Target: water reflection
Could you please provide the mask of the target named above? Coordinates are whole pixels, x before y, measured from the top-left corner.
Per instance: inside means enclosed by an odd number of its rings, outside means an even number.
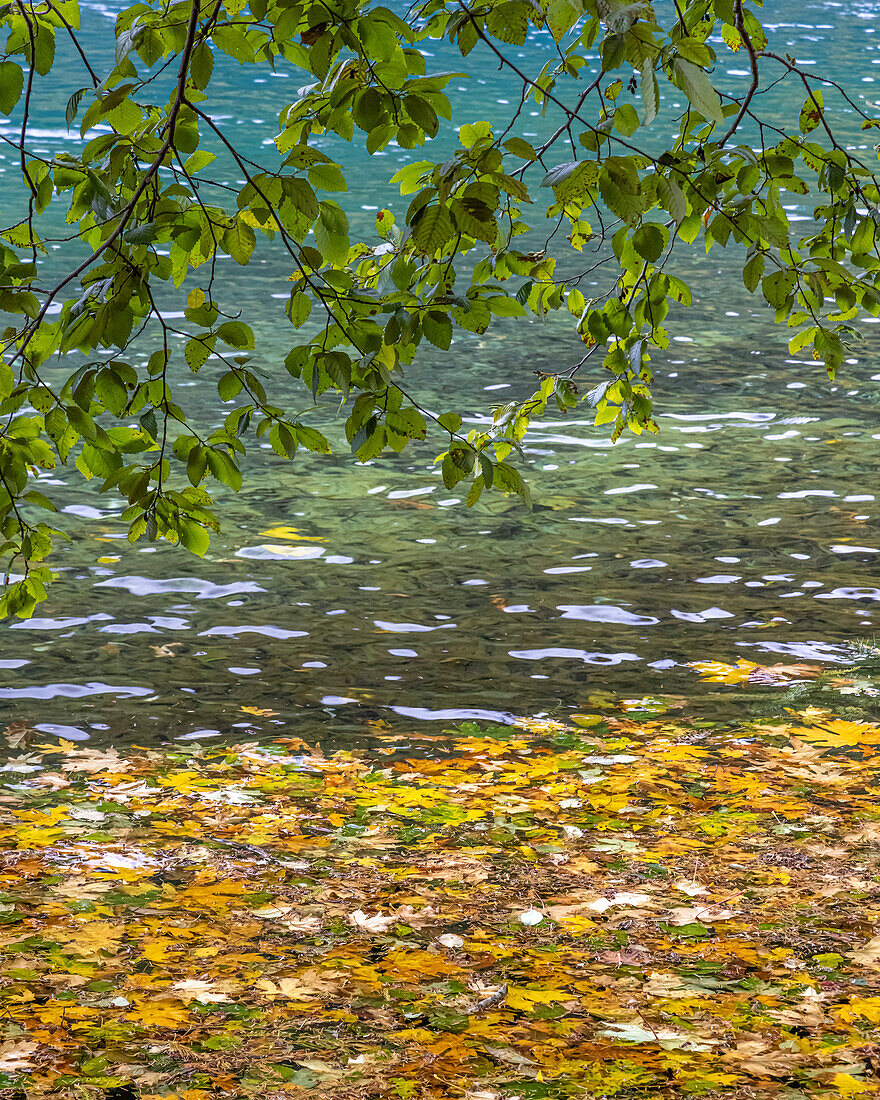
[[[217,494],[227,527],[202,562],[169,547],[128,546],[117,506],[74,484],[63,468],[42,479],[44,489],[59,500],[76,540],[52,559],[62,578],[37,619],[3,627],[0,692],[3,719],[31,722],[48,735],[148,743],[296,733],[343,741],[371,730],[468,720],[508,723],[515,714],[588,707],[598,693],[707,692],[686,664],[697,659],[843,663],[847,638],[872,635],[880,593],[874,484],[880,434],[875,430],[880,366],[868,341],[832,386],[814,364],[794,360],[724,253],[691,259],[689,276],[704,293],[694,307],[674,319],[675,342],[655,362],[662,434],[611,443],[586,414],[544,421],[526,439],[535,508],[528,514],[512,501],[488,498],[472,511],[441,483],[430,446],[358,468],[346,457],[298,457],[294,468],[259,448],[244,492]],[[411,373],[412,384],[440,408],[451,379],[470,426],[485,423],[489,402],[529,392],[534,370],[553,369],[572,352],[571,331],[553,320],[504,327],[490,337],[458,336],[449,353],[429,353]],[[788,50],[800,57],[877,51],[859,10],[785,0],[775,6]],[[284,393],[274,370],[281,305],[286,269],[272,257],[261,270],[235,270],[235,298],[255,320],[267,378]],[[271,139],[274,123],[247,120],[265,117],[264,90],[243,84],[245,71],[218,61],[226,125],[249,124],[256,145]],[[396,149],[357,173],[349,202],[371,208],[377,169],[411,154]],[[211,385],[182,372],[175,379],[206,423],[215,421]],[[479,78],[487,100],[510,98],[505,75],[489,72]],[[39,139],[57,151],[71,138],[47,122]],[[325,410],[323,428],[339,440],[335,410]],[[770,99],[771,108],[790,122],[791,104]],[[545,124],[535,113],[524,124],[537,134]],[[218,280],[234,278],[219,264]]]

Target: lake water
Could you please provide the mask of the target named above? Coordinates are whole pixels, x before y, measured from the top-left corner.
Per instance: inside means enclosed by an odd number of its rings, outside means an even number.
[[[173,547],[126,543],[116,500],[92,493],[63,468],[44,480],[75,540],[52,558],[61,578],[34,619],[0,627],[0,724],[18,719],[72,738],[157,743],[171,740],[287,733],[344,744],[384,728],[538,713],[560,714],[593,705],[607,693],[634,697],[674,693],[709,708],[722,706],[715,685],[703,684],[688,662],[703,660],[834,664],[847,660],[846,640],[873,637],[880,598],[880,533],[877,509],[880,357],[870,318],[857,356],[831,385],[819,366],[790,358],[786,335],[742,286],[732,254],[694,252],[680,259],[700,292],[696,304],[676,318],[669,352],[655,358],[660,436],[609,443],[605,429],[592,428],[587,409],[536,424],[525,444],[535,510],[492,496],[472,511],[441,483],[431,444],[359,467],[347,455],[282,462],[269,450],[256,448],[243,492],[218,494],[225,527],[203,562]],[[436,408],[447,396],[476,423],[499,401],[531,392],[534,370],[570,361],[578,342],[563,320],[510,325],[481,338],[458,337],[449,353],[429,352],[410,373],[410,385]],[[779,1],[766,11],[777,48],[823,68],[871,101],[880,55],[876,4]],[[218,270],[257,331],[261,365],[279,394],[289,393],[283,369],[286,264],[272,251],[246,271],[227,261]],[[278,106],[295,95],[295,75],[255,81],[253,73],[222,62],[212,103],[217,119],[253,152],[268,155]],[[355,223],[366,228],[379,206],[403,207],[384,182],[402,160],[427,154],[393,150],[354,165],[356,185],[344,200]],[[458,105],[480,117],[500,117],[518,98],[517,86],[476,51],[467,62],[477,81],[455,87]],[[76,140],[60,121],[67,95],[81,83],[75,57],[65,53],[55,96],[33,137],[35,151],[57,152]],[[216,418],[210,364],[196,382],[183,367],[177,380],[182,402],[206,422]],[[112,51],[112,8],[89,3],[84,34],[98,59]],[[778,120],[795,127],[801,100],[777,94],[767,107]],[[6,209],[16,203],[15,164],[6,159],[0,183]],[[733,88],[744,61],[719,47],[721,70]],[[520,134],[541,133],[550,123],[525,115]],[[841,114],[841,125],[855,145],[868,139]],[[537,71],[548,39],[525,51]],[[655,125],[670,126],[674,100]]]

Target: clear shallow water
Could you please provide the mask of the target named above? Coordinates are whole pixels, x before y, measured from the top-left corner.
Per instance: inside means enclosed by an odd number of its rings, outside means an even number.
[[[610,443],[587,414],[541,422],[526,440],[535,511],[497,497],[471,510],[441,483],[430,445],[358,468],[344,455],[282,463],[271,451],[257,450],[242,494],[218,494],[226,527],[203,562],[168,546],[127,545],[115,501],[92,494],[62,469],[43,481],[62,509],[75,542],[52,559],[62,577],[36,619],[0,627],[0,716],[74,738],[129,739],[142,743],[288,729],[308,737],[359,738],[379,720],[393,725],[582,708],[598,693],[707,695],[687,662],[708,659],[772,662],[843,662],[845,640],[873,635],[880,598],[880,531],[877,520],[880,358],[870,323],[858,357],[832,387],[817,366],[790,360],[785,336],[743,289],[734,263],[718,252],[687,258],[700,300],[676,319],[674,344],[656,363],[661,436]],[[476,421],[495,402],[530,391],[531,372],[569,359],[576,343],[564,323],[511,325],[485,338],[461,337],[447,355],[432,351],[411,373],[411,383],[437,408],[450,388]],[[855,88],[874,78],[874,5],[784,4],[775,5],[780,48],[817,62]],[[276,380],[287,271],[272,252],[252,270],[221,264],[221,274],[257,330],[262,364]],[[229,64],[216,114],[265,154],[274,129],[266,89]],[[394,204],[379,185],[392,160],[424,156],[397,150],[358,166],[347,209]],[[198,381],[181,371],[181,395],[204,420],[214,419],[208,367]],[[487,115],[518,94],[508,77],[491,70],[479,76]],[[70,139],[49,114],[34,146],[55,151]],[[801,103],[776,97],[772,110],[793,124]],[[93,44],[106,50],[108,24],[94,7]],[[539,133],[549,123],[534,118],[521,131]],[[727,53],[720,67],[737,72],[738,59]]]

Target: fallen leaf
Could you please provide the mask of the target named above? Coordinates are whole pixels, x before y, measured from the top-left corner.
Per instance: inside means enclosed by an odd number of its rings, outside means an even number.
[[[196,1000],[202,1003],[218,1003],[229,1002],[231,998],[226,994],[219,990],[214,982],[194,979],[188,979],[171,984],[170,988],[180,994],[182,1000]]]
[[[26,1069],[32,1068],[34,1064],[30,1056],[38,1050],[39,1044],[35,1042],[18,1042],[0,1044],[0,1073],[13,1073]]]

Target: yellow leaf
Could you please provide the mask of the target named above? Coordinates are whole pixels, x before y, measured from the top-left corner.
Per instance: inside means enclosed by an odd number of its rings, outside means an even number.
[[[865,1019],[872,1023],[880,1023],[880,997],[872,998],[853,998],[848,1005],[844,1005],[835,1010],[835,1016],[844,1023],[851,1023],[858,1019]]]
[[[32,848],[38,848],[51,847],[64,835],[62,829],[52,828],[44,828],[40,829],[26,828],[18,832],[16,837],[19,849],[24,850]]]
[[[836,1073],[832,1079],[832,1083],[836,1088],[840,1095],[847,1096],[865,1093],[873,1090],[872,1086],[866,1082],[857,1079],[849,1074],[843,1073]]]
[[[125,934],[125,928],[116,926],[108,922],[100,921],[91,921],[82,928],[70,933],[53,933],[53,938],[66,943],[75,948],[81,954],[92,954],[98,951],[110,951],[115,952]]]
[[[142,1022],[150,1026],[174,1028],[178,1025],[189,1020],[190,1016],[189,1009],[177,1001],[156,999],[139,1004],[126,1014],[128,1019]]]
[[[511,1008],[521,1011],[532,1011],[540,1005],[545,1005],[576,1000],[576,995],[566,991],[539,989],[533,989],[521,986],[510,986],[504,1003],[506,1008]]]
[[[179,900],[194,902],[211,907],[218,907],[226,904],[223,896],[237,896],[246,892],[248,888],[245,884],[228,880],[218,882],[194,885],[178,892],[176,896]]]
[[[315,536],[303,536],[296,528],[289,526],[277,526],[259,533],[265,536],[296,541],[326,542],[327,540],[323,538]]]
[[[175,941],[170,939],[165,939],[146,944],[142,952],[142,957],[151,962],[164,962],[167,958],[168,949],[175,946]]]
[[[861,744],[880,744],[880,727],[874,724],[862,723],[844,720],[832,720],[828,719],[812,727],[796,727],[791,730],[791,734],[811,742],[816,742],[831,746],[853,746]]]
[[[748,681],[753,671],[760,666],[740,659],[735,666],[713,661],[691,662],[689,666],[698,669],[703,680],[730,685],[734,685]]]
[[[600,724],[603,720],[601,715],[595,714],[574,714],[570,716],[572,722],[579,727],[586,728]]]

